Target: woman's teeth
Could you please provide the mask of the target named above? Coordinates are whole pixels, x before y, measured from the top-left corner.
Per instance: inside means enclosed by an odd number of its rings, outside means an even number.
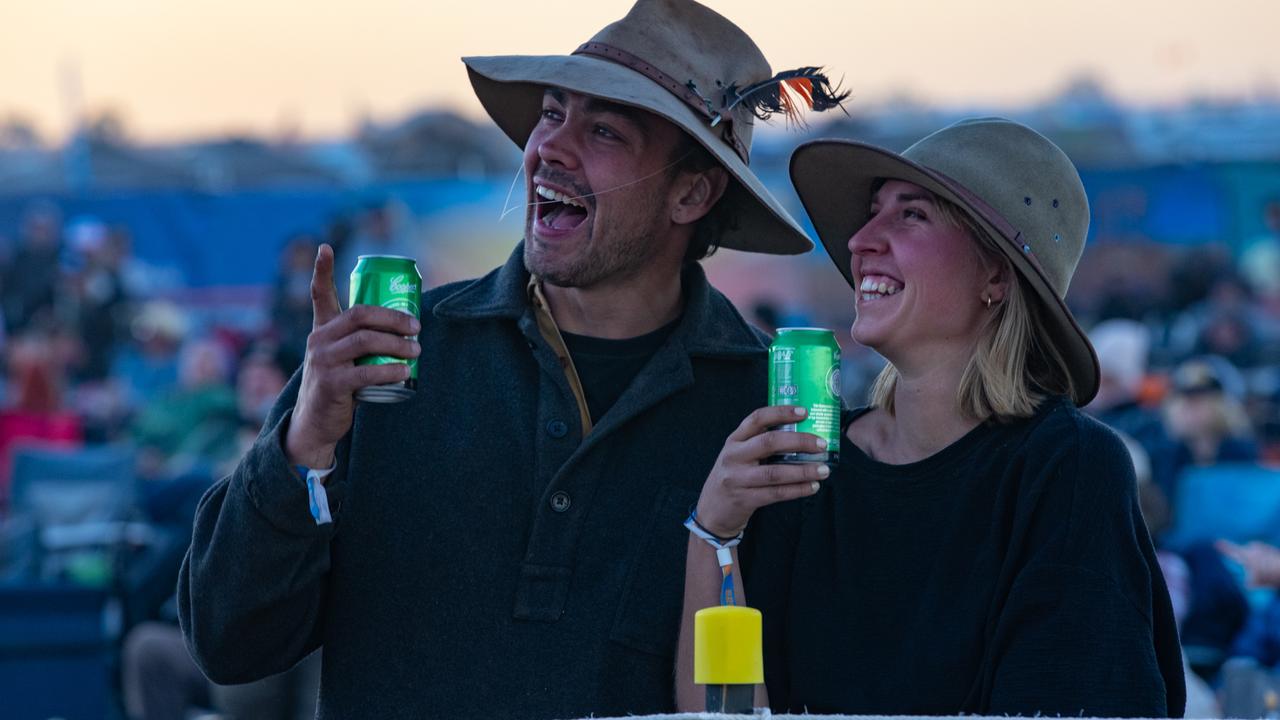
[[[894,295],[902,289],[901,286],[890,281],[881,280],[877,280],[870,277],[864,277],[860,286],[859,291],[862,295],[862,300],[869,300],[881,297]]]

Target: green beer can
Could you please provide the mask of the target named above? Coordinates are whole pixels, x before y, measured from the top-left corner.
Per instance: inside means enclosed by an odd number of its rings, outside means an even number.
[[[833,465],[839,462],[841,406],[840,349],[832,331],[818,328],[779,328],[769,351],[769,405],[792,405],[805,407],[809,412],[802,421],[782,426],[777,429],[811,433],[826,440],[828,451],[817,453],[791,453],[774,456],[769,461],[781,463],[823,462]]]
[[[413,258],[388,255],[361,255],[350,277],[350,305],[376,305],[400,311],[420,319],[421,276]],[[415,394],[418,380],[418,358],[410,360],[387,356],[364,356],[355,362],[359,365],[409,364],[410,376],[402,382],[360,388],[355,396],[358,400],[383,403],[400,402],[410,398]]]

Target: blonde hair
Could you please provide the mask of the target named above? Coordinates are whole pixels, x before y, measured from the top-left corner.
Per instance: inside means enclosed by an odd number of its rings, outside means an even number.
[[[1001,422],[1032,416],[1048,394],[1075,395],[1066,360],[1047,335],[1044,312],[1032,298],[1033,292],[999,249],[994,240],[961,209],[949,201],[935,196],[933,200],[937,217],[944,223],[964,230],[974,241],[975,250],[987,265],[998,265],[1012,279],[1002,301],[991,306],[973,353],[963,372],[956,397],[957,407],[964,416],[983,421],[990,419]],[[878,375],[869,393],[869,404],[894,414],[894,397],[899,375],[897,369],[889,362]]]

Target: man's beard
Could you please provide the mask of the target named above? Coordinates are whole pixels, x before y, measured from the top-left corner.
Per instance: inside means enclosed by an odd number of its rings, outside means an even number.
[[[606,231],[606,235],[613,235],[613,240],[598,246],[592,242],[594,235],[593,228],[588,228],[587,236],[580,251],[562,261],[556,262],[538,253],[532,242],[526,241],[524,252],[524,262],[528,272],[553,285],[561,287],[587,288],[595,285],[606,279],[617,279],[631,277],[640,271],[649,261],[657,240],[649,229],[640,232],[616,230]]]

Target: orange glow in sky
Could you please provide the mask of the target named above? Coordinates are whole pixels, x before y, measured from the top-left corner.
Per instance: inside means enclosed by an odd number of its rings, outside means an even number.
[[[167,140],[237,132],[276,134],[291,131],[310,137],[342,135],[364,118],[389,122],[426,105],[440,105],[479,117],[459,56],[470,54],[552,54],[569,52],[603,25],[624,15],[631,2],[608,0],[465,1],[417,0],[4,0],[0,8],[0,120],[13,115],[33,121],[46,139],[62,139],[70,125],[78,75],[80,106],[90,113],[111,107],[121,112],[131,135],[142,140]],[[1086,73],[1096,75],[1117,98],[1140,103],[1172,103],[1190,97],[1280,97],[1280,52],[1276,48],[1280,3],[1269,0],[1220,0],[1211,4],[1178,0],[998,0],[897,2],[852,0],[710,0],[706,3],[736,21],[758,41],[776,70],[810,64],[823,64],[853,92],[855,105],[901,96],[956,106],[1012,105],[1052,96],[1071,78]]]

